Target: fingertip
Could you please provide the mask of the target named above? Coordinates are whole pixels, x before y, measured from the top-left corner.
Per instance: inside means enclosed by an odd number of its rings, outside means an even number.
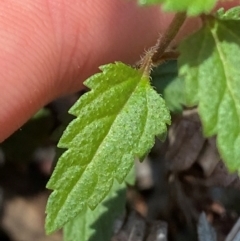
[[[49,29],[50,24],[46,26],[46,23],[49,19],[47,15],[42,12],[39,13],[39,8],[43,3],[23,1],[22,3],[5,1],[0,3],[0,58],[0,72],[1,70],[0,87],[1,104],[0,113],[0,142],[2,142],[23,124],[46,103],[56,96],[56,85],[53,80],[57,78],[58,51],[56,51],[54,35]]]

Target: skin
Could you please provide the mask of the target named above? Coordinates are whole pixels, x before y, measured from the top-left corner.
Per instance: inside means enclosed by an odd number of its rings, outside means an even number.
[[[88,0],[84,1],[76,0],[5,0],[0,2],[0,70],[1,74],[0,85],[1,106],[0,111],[0,143],[8,137],[23,124],[44,105],[58,97],[75,92],[83,88],[83,81],[92,74],[98,71],[97,66],[119,60],[132,65],[146,49],[155,44],[156,40],[160,34],[164,33],[174,14],[162,13],[159,7],[138,8],[135,1],[129,0]],[[200,27],[200,20],[192,19],[184,25],[175,41],[175,43],[184,36]],[[231,1],[224,4],[226,8],[239,4],[239,1]]]

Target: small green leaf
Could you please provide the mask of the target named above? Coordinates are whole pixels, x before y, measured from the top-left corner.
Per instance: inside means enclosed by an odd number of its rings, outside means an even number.
[[[85,83],[92,90],[80,98],[74,106],[70,109],[70,113],[78,117],[70,123],[59,142],[59,147],[68,149],[60,158],[47,187],[54,190],[49,199],[46,210],[47,211],[46,228],[48,233],[55,231],[84,211],[89,207],[93,209],[105,198],[112,186],[114,179],[122,183],[133,165],[133,161],[136,157],[140,158],[146,155],[154,143],[155,136],[162,136],[166,131],[166,124],[170,124],[170,116],[163,100],[150,85],[149,78],[144,75],[139,71],[120,63],[110,64],[101,67],[102,73],[97,74],[88,79]]]
[[[217,1],[218,0],[194,0],[196,1],[190,0],[138,0],[141,5],[160,4],[164,3],[163,4],[163,6],[164,10],[169,11],[176,11],[181,12],[185,11],[190,16],[194,16],[198,15],[202,13],[209,13],[214,7]]]
[[[240,6],[239,6],[232,8],[228,10],[225,12],[224,8],[219,9],[216,14],[216,18],[217,17],[224,20],[240,20]]]
[[[191,106],[198,104],[199,113],[203,124],[205,136],[211,136],[217,134],[217,142],[220,153],[226,164],[232,172],[240,168],[240,67],[240,29],[239,21],[233,20],[207,19],[204,27],[192,36],[187,39],[181,44],[180,49],[181,54],[179,59],[180,73],[184,77],[186,86],[187,104]]]
[[[64,225],[64,240],[67,241],[110,241],[113,231],[114,222],[116,221],[116,218],[120,217],[124,213],[126,197],[126,184],[120,184],[115,181],[110,191],[102,203],[99,204],[94,210],[86,209],[78,215],[71,221]]]
[[[156,89],[158,93],[162,94],[167,106],[171,112],[182,112],[183,106],[185,99],[185,95],[184,80],[178,76],[178,74],[177,61],[169,61],[159,66],[154,69],[151,75],[152,79],[152,83],[153,85]]]

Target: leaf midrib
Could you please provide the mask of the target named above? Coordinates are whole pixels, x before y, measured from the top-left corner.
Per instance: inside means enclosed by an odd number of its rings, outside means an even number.
[[[214,40],[216,44],[216,48],[220,59],[222,64],[222,68],[224,73],[226,86],[228,91],[230,95],[233,100],[234,104],[234,108],[236,113],[238,117],[238,125],[239,127],[240,119],[240,114],[236,106],[237,100],[231,87],[231,73],[228,72],[226,66],[229,65],[227,61],[227,59],[223,52],[221,48],[221,44],[219,40],[217,35],[214,30],[211,29],[211,32]],[[235,135],[234,142],[234,146],[236,141],[237,139],[237,135],[238,137],[239,133],[234,133]],[[222,98],[223,99],[224,97],[224,93]],[[220,102],[219,105],[220,107]],[[225,66],[224,64],[225,62]]]

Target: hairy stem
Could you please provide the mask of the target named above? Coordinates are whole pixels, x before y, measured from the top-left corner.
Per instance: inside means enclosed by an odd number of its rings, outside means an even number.
[[[159,65],[164,62],[164,60],[176,59],[178,55],[180,54],[175,51],[166,51],[167,48],[171,42],[175,37],[183,24],[186,18],[186,13],[176,13],[176,14],[173,19],[165,33],[162,37],[158,39],[157,44],[148,51],[146,52],[144,56],[139,63],[140,67],[140,69],[145,75],[149,76],[153,65]]]
[[[183,24],[186,18],[186,13],[176,13],[176,14],[173,19],[165,33],[158,42],[155,48],[156,50],[152,57],[152,61],[153,63],[157,63],[161,58],[167,48],[172,41],[175,37]]]

